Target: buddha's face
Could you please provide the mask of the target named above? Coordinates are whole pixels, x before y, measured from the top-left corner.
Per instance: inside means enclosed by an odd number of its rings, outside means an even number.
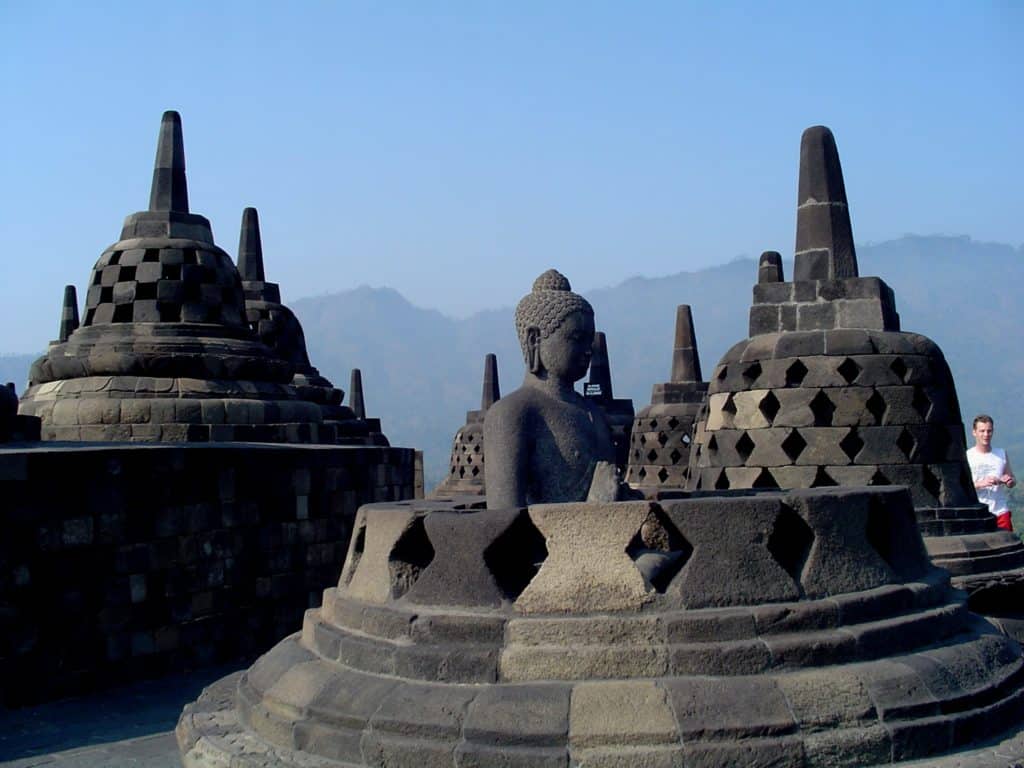
[[[595,329],[593,316],[583,311],[575,311],[567,316],[552,334],[540,340],[540,360],[549,376],[571,382],[581,379],[586,373],[590,365]]]

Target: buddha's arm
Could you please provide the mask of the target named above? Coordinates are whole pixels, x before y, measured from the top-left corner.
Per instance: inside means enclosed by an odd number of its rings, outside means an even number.
[[[488,410],[485,418],[484,433],[485,477],[487,505],[489,509],[499,509],[526,506],[527,474],[529,459],[527,448],[525,416],[520,408],[512,408],[509,400],[501,400]]]

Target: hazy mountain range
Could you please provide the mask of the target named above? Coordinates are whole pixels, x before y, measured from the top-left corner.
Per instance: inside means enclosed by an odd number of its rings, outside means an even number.
[[[482,312],[465,319],[452,319],[435,310],[414,307],[393,289],[362,288],[299,300],[290,304],[304,325],[311,359],[324,375],[347,391],[351,367],[361,367],[368,412],[380,418],[392,444],[424,449],[428,487],[437,482],[446,470],[451,439],[469,409],[478,408],[484,355],[491,351],[498,355],[502,392],[510,392],[521,380],[523,368],[509,307]],[[894,289],[903,329],[926,334],[942,347],[955,375],[964,416],[968,422],[977,411],[991,412],[997,423],[996,441],[1024,463],[1024,403],[1018,395],[1024,371],[1024,309],[1018,292],[1024,283],[1024,247],[974,242],[966,237],[907,237],[857,248],[861,275],[879,275]],[[637,410],[649,401],[651,386],[668,378],[676,305],[691,303],[705,376],[729,346],[747,336],[747,314],[757,270],[753,259],[738,259],[722,266],[654,278],[635,277],[613,287],[588,292],[600,330],[606,331],[615,395],[633,398]],[[0,381],[14,380],[22,388],[32,356],[0,356]],[[571,281],[585,282],[582,275],[568,275]]]

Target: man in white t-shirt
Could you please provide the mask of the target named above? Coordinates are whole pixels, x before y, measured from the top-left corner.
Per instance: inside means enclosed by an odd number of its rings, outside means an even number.
[[[1008,506],[1008,498],[1007,489],[1014,487],[1016,481],[1011,468],[1009,460],[1004,450],[992,447],[991,443],[994,430],[994,423],[992,417],[982,414],[975,417],[972,427],[972,434],[977,444],[967,451],[967,458],[971,468],[973,481],[979,501],[987,505],[991,513],[996,516],[997,527],[1003,530],[1013,531],[1011,516]]]

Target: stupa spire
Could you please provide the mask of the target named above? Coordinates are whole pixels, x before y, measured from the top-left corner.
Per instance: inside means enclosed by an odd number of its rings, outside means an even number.
[[[594,395],[603,400],[611,401],[613,397],[610,368],[607,346],[606,336],[604,332],[599,331],[595,333],[592,349],[592,356],[590,366],[590,374],[586,389],[599,394]]]
[[[58,338],[60,342],[66,342],[71,334],[79,327],[79,317],[76,288],[73,284],[65,286]]]
[[[825,280],[858,277],[858,268],[842,170],[834,136],[826,126],[814,126],[804,131],[801,139],[794,277],[794,281]]]
[[[237,266],[243,281],[265,282],[265,275],[258,213],[255,208],[248,207],[243,210],[237,261]]]
[[[486,411],[496,402],[500,399],[500,391],[496,355],[492,353],[488,353],[485,358],[483,382],[481,402],[481,411]]]
[[[366,414],[360,368],[354,368],[351,372],[350,389],[350,406],[354,414],[357,419],[366,419]]]
[[[688,382],[702,382],[702,376],[690,305],[682,304],[677,307],[675,330],[675,338],[670,381],[679,383]]]
[[[166,111],[162,117],[152,182],[149,210],[153,212],[171,211],[188,214],[189,209],[181,118],[177,111]]]

